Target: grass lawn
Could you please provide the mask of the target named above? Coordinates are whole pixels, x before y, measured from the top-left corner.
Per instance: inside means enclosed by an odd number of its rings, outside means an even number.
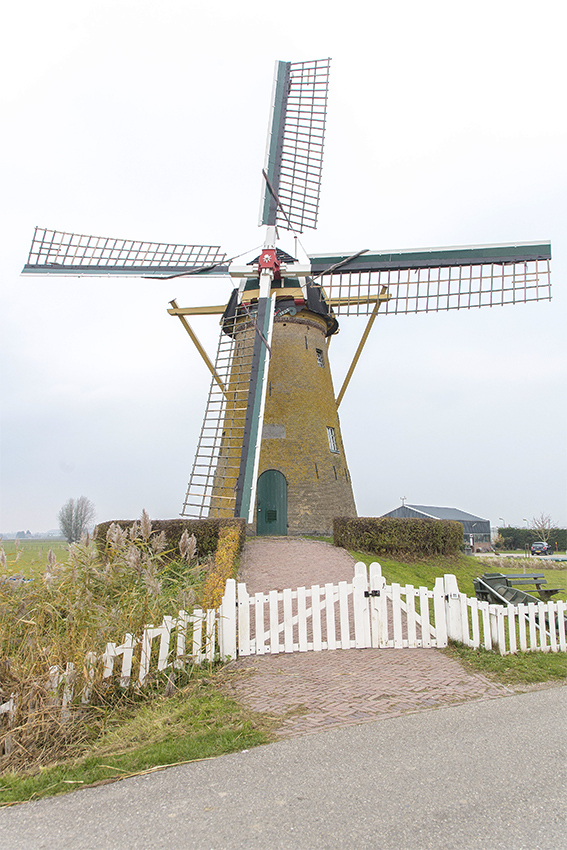
[[[36,538],[38,539],[22,539],[17,541],[17,547],[15,540],[0,540],[0,545],[3,549],[7,560],[6,575],[22,575],[27,579],[43,573],[46,567],[48,553],[51,548],[59,561],[65,560],[68,552],[68,545],[66,541]]]
[[[516,654],[502,656],[496,652],[489,651],[482,649],[473,649],[460,644],[453,643],[446,649],[440,651],[458,660],[469,672],[478,672],[511,687],[553,681],[567,683],[567,653],[520,652]]]

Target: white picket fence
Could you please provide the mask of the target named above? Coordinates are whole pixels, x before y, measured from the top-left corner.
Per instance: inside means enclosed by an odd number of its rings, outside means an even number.
[[[512,606],[492,605],[467,596],[459,591],[456,577],[452,575],[437,578],[432,590],[394,583],[387,585],[378,563],[371,564],[368,571],[364,563],[357,563],[353,581],[249,594],[244,583],[228,580],[221,606],[216,610],[179,611],[177,617],[165,616],[160,626],[148,625],[138,639],[127,633],[120,645],[109,641],[100,659],[90,652],[86,660],[87,680],[82,689],[80,702],[88,704],[97,663],[102,662],[104,679],[117,678],[123,687],[144,685],[151,670],[183,669],[188,665],[253,655],[364,648],[443,648],[452,639],[471,647],[497,651],[502,655],[519,651],[567,651],[566,624],[567,603],[562,601]],[[49,686],[65,720],[74,696],[76,677],[74,666],[68,663],[64,669],[50,667]],[[12,725],[18,705],[14,695],[0,707],[0,720]]]
[[[165,616],[160,626],[149,625],[145,628],[141,637],[137,639],[131,634],[127,634],[120,645],[109,641],[102,656],[103,668],[103,678],[108,679],[114,675],[116,659],[121,658],[120,683],[123,688],[130,685],[135,657],[137,652],[137,685],[143,686],[152,666],[160,672],[171,666],[177,669],[186,667],[189,663],[196,664],[214,661],[216,656],[218,617],[217,611],[213,609],[208,610],[194,609],[191,614],[181,609],[177,617]],[[157,653],[153,649],[159,639]]]
[[[134,669],[136,673],[135,685],[141,687],[145,683],[151,668],[162,671],[170,667],[181,670],[191,664],[200,664],[214,661],[217,656],[217,642],[222,647],[223,643],[218,611],[196,609],[190,614],[181,609],[177,617],[165,616],[160,626],[147,625],[138,639],[131,634],[126,634],[122,643],[108,642],[100,658],[95,652],[88,653],[85,663],[86,681],[81,690],[81,704],[87,704],[90,700],[96,667],[100,660],[103,666],[103,679],[111,679],[119,668],[119,680],[121,687],[127,688],[131,683]],[[57,666],[50,667],[47,687],[52,702],[60,707],[62,720],[66,719],[70,712],[69,705],[74,698],[77,678],[75,664],[68,662],[63,669]],[[9,727],[13,722],[17,706],[17,697],[13,694],[9,700],[0,706],[0,720],[3,715]],[[117,659],[122,661],[116,665]]]
[[[494,650],[503,655],[520,651],[566,651],[565,601],[513,606],[494,605],[471,598],[460,592],[454,574],[436,578],[433,590],[394,583],[387,585],[378,563],[371,564],[368,573],[365,564],[357,563],[352,583],[344,582],[249,595],[244,583],[228,580],[219,621],[222,638],[221,657],[226,657],[359,648],[442,648],[451,639],[472,647]]]
[[[471,647],[497,651],[502,655],[515,653],[519,651],[537,651],[550,652],[567,651],[567,629],[566,625],[567,603],[563,601],[554,601],[514,605],[493,605],[467,596],[459,591],[456,576],[446,575],[444,580],[446,599],[448,637]]]

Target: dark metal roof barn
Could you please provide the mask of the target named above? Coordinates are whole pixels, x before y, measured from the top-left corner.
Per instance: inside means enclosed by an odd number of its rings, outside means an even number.
[[[473,536],[475,542],[490,541],[490,521],[455,508],[405,504],[383,515],[387,517],[451,520],[462,522],[464,535],[468,537]]]

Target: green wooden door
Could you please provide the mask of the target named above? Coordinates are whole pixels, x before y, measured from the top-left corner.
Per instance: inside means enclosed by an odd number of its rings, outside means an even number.
[[[285,476],[277,470],[269,469],[260,475],[257,486],[257,535],[287,535],[287,482]]]

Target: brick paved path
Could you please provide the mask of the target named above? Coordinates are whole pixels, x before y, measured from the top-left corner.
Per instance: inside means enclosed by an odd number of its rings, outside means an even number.
[[[494,698],[512,693],[505,686],[491,682],[481,675],[467,673],[460,664],[434,649],[366,649],[362,650],[342,650],[258,656],[237,659],[226,668],[226,689],[231,695],[254,710],[266,712],[274,717],[280,738],[314,731],[478,699]],[[345,551],[322,542],[284,538],[260,538],[247,542],[243,555],[240,580],[244,580],[250,593],[347,580],[351,581],[354,571],[354,560]]]

